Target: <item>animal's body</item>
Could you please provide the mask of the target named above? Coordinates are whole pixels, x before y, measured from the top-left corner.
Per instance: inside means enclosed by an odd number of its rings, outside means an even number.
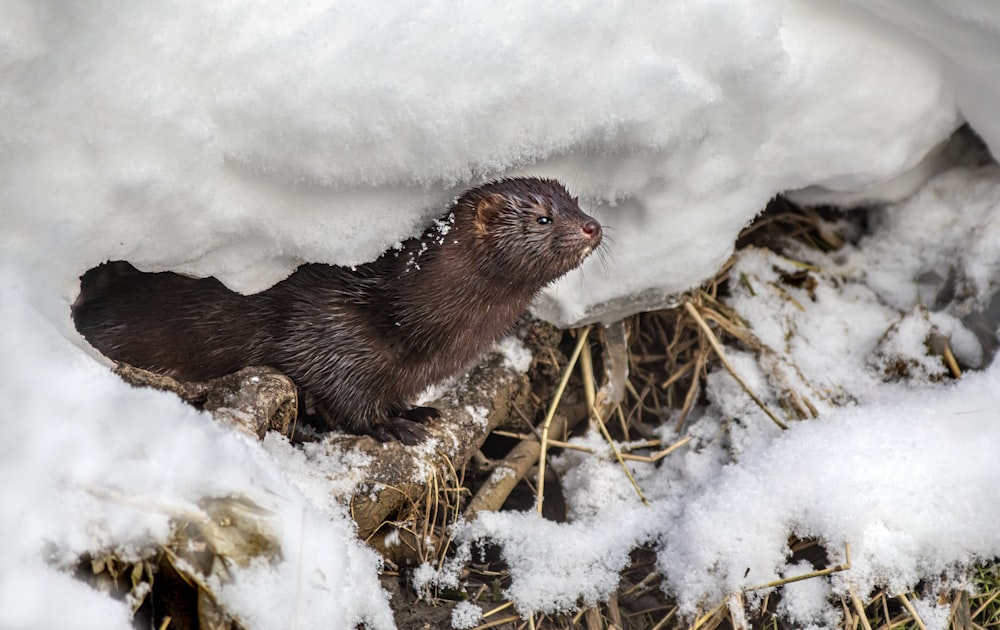
[[[493,182],[466,192],[431,229],[371,262],[353,269],[321,264],[304,264],[289,277],[257,295],[239,295],[214,278],[196,279],[172,273],[143,273],[120,261],[93,269],[82,277],[81,297],[72,310],[76,326],[89,342],[110,358],[185,380],[207,380],[253,365],[273,366],[293,379],[326,425],[412,445],[427,434],[419,424],[438,414],[431,408],[409,406],[416,394],[466,368],[512,328],[542,287],[579,265],[601,242],[602,228],[598,222],[581,211],[575,199],[556,181],[521,177]]]

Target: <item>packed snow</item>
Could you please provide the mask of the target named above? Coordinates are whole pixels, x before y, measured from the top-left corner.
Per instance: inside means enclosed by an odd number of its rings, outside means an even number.
[[[634,545],[653,545],[668,589],[687,613],[739,590],[807,570],[786,560],[788,534],[819,538],[835,562],[849,543],[852,569],[787,588],[782,613],[802,623],[837,623],[825,603],[830,594],[885,585],[894,593],[1000,553],[995,531],[1000,504],[991,500],[1000,469],[989,447],[1000,439],[1000,369],[995,362],[1000,266],[1000,171],[968,159],[969,146],[945,141],[967,120],[996,156],[1000,150],[1000,9],[987,0],[769,0],[751,4],[705,0],[676,3],[394,3],[390,9],[367,2],[64,3],[53,0],[11,0],[0,6],[0,198],[0,402],[0,627],[129,628],[129,608],[69,577],[79,558],[111,550],[133,559],[168,539],[173,516],[200,513],[207,497],[241,497],[270,512],[281,554],[238,569],[219,597],[247,628],[394,626],[376,554],[358,541],[340,497],[362,479],[367,462],[355,455],[268,437],[262,445],[226,430],[169,395],[125,386],[74,330],[68,313],[82,272],[108,259],[127,259],[142,268],[214,276],[244,293],[264,289],[305,261],[357,265],[423,228],[461,191],[486,179],[524,173],[560,178],[609,229],[608,264],[593,260],[544,294],[535,310],[554,323],[606,320],[667,303],[715,273],[732,252],[734,237],[778,191],[811,201],[889,201],[871,235],[833,255],[801,252],[818,282],[815,292],[777,287],[790,262],[757,249],[740,255],[731,304],[780,359],[778,369],[734,352],[732,362],[759,391],[772,392],[779,374],[816,404],[822,416],[780,433],[725,372],[712,373],[706,390],[711,404],[689,428],[695,445],[634,473],[653,506],[643,507],[617,467],[593,456],[567,452],[553,463],[562,473],[572,521],[559,525],[530,514],[485,514],[455,530],[467,554],[481,538],[502,544],[515,578],[508,593],[521,613],[567,609],[608,596]],[[923,341],[943,336],[963,365],[983,367],[952,384]],[[473,625],[478,613],[467,607],[455,612],[455,626]],[[927,623],[943,618],[930,602],[915,602]]]

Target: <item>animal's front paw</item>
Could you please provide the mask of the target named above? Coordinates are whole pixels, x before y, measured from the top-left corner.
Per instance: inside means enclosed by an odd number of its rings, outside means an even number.
[[[417,422],[403,417],[390,417],[382,420],[371,427],[370,434],[376,439],[383,442],[398,441],[405,445],[410,446],[420,443],[429,437],[429,432]],[[420,409],[430,409],[428,408],[416,408]]]

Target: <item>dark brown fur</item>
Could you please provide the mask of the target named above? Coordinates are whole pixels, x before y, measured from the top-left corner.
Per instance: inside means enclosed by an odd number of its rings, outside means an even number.
[[[259,294],[244,296],[228,290],[215,278],[195,279],[172,273],[141,273],[122,261],[92,269],[82,277],[81,296],[72,312],[78,329],[94,346],[113,359],[186,380],[206,380],[252,365],[269,365],[292,377],[326,425],[413,444],[427,435],[419,423],[437,415],[436,409],[410,406],[410,401],[425,388],[465,369],[512,328],[541,288],[577,266],[601,242],[601,225],[580,210],[575,199],[556,181],[522,177],[494,182],[466,192],[434,226],[373,262],[352,269],[320,264],[305,264],[283,281]]]

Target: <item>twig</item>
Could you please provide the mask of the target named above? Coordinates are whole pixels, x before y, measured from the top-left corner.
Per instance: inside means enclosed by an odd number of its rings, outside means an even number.
[[[864,630],[872,630],[864,609],[864,605],[860,600],[855,591],[853,586],[849,586],[849,595],[851,602],[855,609],[859,617],[860,622]]]
[[[949,617],[950,627],[956,630],[971,630],[973,626],[973,617],[971,613],[969,594],[967,590],[962,589],[957,592],[953,601]]]
[[[691,436],[686,436],[673,444],[666,448],[650,456],[649,457],[650,462],[653,463],[657,462],[676,450],[688,444],[692,440]],[[640,461],[645,461],[644,459]]]
[[[949,343],[945,340],[943,348],[943,357],[949,370],[954,378],[958,379],[962,377],[962,372],[952,351]]]
[[[911,616],[920,630],[927,630],[925,625],[905,594],[901,593],[897,597],[903,606]]]
[[[612,451],[614,455],[643,504],[647,506],[651,506],[624,460],[624,456],[616,447],[607,429],[603,420],[595,415],[596,422],[602,434]]]
[[[587,326],[581,330],[577,343],[562,376],[544,420],[541,436],[541,447],[539,456],[536,510],[541,515],[544,498],[544,478],[546,463],[549,429],[556,410],[567,385],[569,379],[582,350],[586,343],[591,327]]]
[[[484,630],[508,623],[516,622],[521,619],[519,615],[513,615],[511,616],[505,617],[491,622],[479,625],[471,630]]]
[[[621,453],[614,443],[605,424],[603,414],[598,409],[594,387],[592,356],[588,351],[581,356],[581,369],[583,373],[584,387],[591,416],[611,450],[643,504],[647,506],[651,505],[644,495],[642,491],[624,460]]]
[[[846,548],[846,557],[845,562],[838,565],[796,576],[781,579],[757,586],[749,587],[743,589],[744,592],[754,591],[783,585],[826,575],[851,569],[849,545]]]
[[[674,616],[678,612],[679,607],[675,605],[666,616],[657,623],[651,630],[661,630],[666,627],[666,625]]]
[[[720,604],[704,615],[696,620],[691,629],[692,630],[697,630],[703,626],[713,618],[720,614],[723,608],[727,607],[728,603],[728,600],[723,600]]]
[[[805,312],[805,309],[799,301],[797,300],[782,287],[773,282],[766,283],[794,306],[801,312]]]
[[[628,445],[621,449],[621,457],[626,460],[647,463],[655,463],[676,450],[688,444],[692,440],[691,436],[686,436],[669,446],[651,455],[635,455],[624,451],[642,448],[648,448],[659,444],[659,439],[644,443]],[[595,450],[587,446],[575,443],[552,439],[550,438],[547,443],[549,447],[566,449],[589,454],[597,454]],[[519,433],[501,430],[496,430],[492,434],[529,442],[533,442],[536,438],[533,434]],[[499,468],[505,464],[498,464],[494,468]],[[504,461],[512,459],[509,455]]]
[[[666,389],[686,375],[688,371],[695,367],[696,361],[693,359],[688,361],[675,370],[671,376],[660,385],[660,389]]]
[[[972,618],[977,618],[1000,594],[1000,590],[995,590],[992,594],[985,602],[972,613]]]
[[[609,624],[609,628],[622,628],[623,626],[621,612],[618,601],[618,596],[616,592],[612,592],[608,599],[606,606],[610,623]]]
[[[504,610],[513,606],[513,601],[509,601],[502,604],[484,613],[482,616],[484,619]]]
[[[518,438],[522,440],[496,465],[487,481],[480,487],[466,508],[464,515],[469,520],[473,520],[480,511],[498,511],[516,486],[539,459],[541,446],[534,434],[514,434],[506,432],[496,431],[494,433]],[[555,418],[549,429],[558,434],[564,433],[566,425],[564,417],[560,415]],[[548,445],[567,448],[575,448],[575,445],[549,439]]]
[[[627,598],[638,591],[644,589],[658,579],[662,578],[662,574],[656,571],[652,571],[638,583],[634,585],[621,594],[623,598]]]
[[[730,623],[734,630],[747,630],[744,615],[737,616],[737,610],[741,611],[745,611],[745,603],[741,592],[731,594],[727,601]],[[761,610],[767,610],[765,608]]]
[[[682,408],[675,427],[675,432],[680,433],[688,416],[694,405],[696,395],[698,391],[699,377],[707,361],[708,353],[707,349],[701,350],[702,342],[699,336],[699,347],[695,359],[695,364],[691,383],[685,396]]]
[[[729,362],[720,344],[708,325],[691,302],[687,300],[684,304],[686,309],[701,329],[704,331],[709,342],[712,346],[723,365],[743,389],[768,417],[780,428],[784,430],[788,428],[786,424],[778,418],[756,394],[751,389],[735,370]]]

